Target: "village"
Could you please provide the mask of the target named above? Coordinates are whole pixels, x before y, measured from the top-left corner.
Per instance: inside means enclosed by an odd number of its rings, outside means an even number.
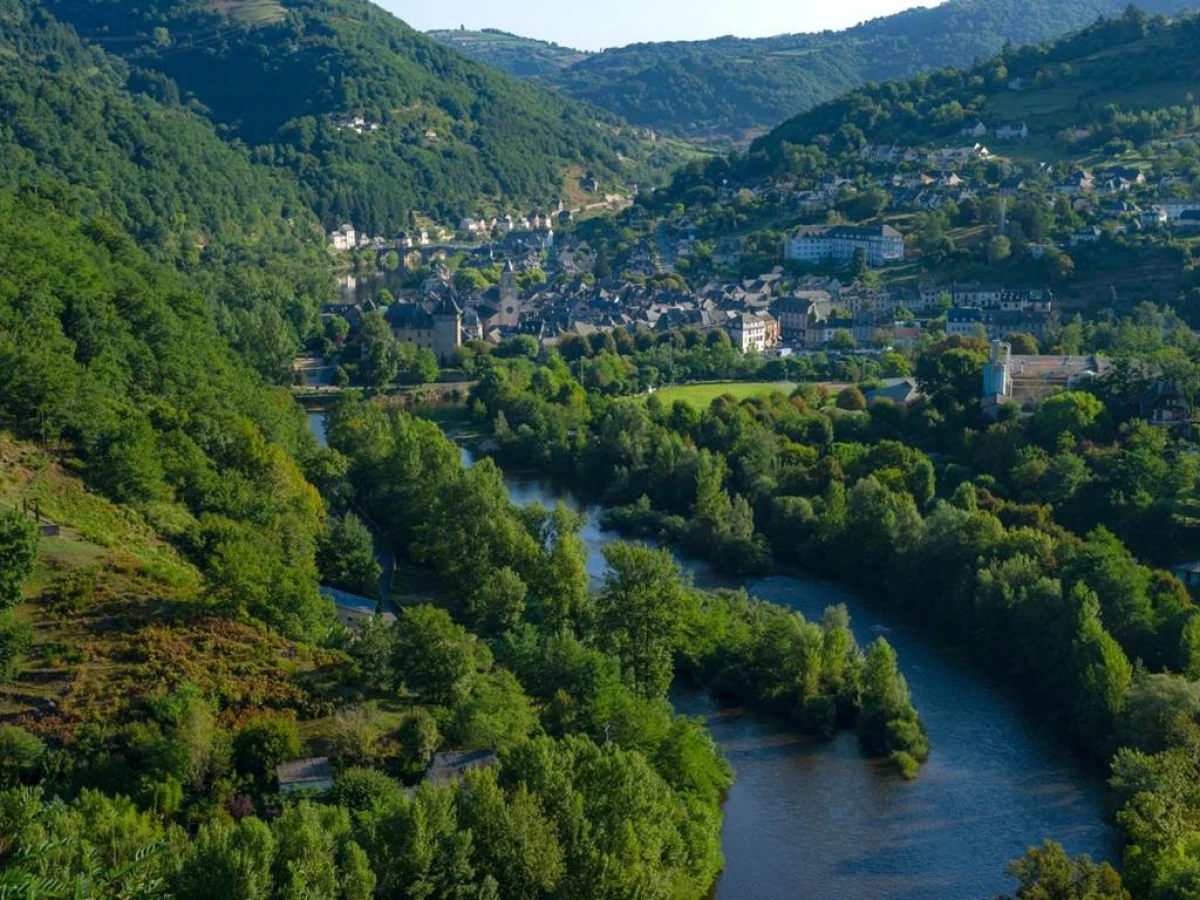
[[[836,276],[791,274],[782,263],[751,279],[713,278],[693,289],[666,274],[648,249],[632,260],[623,277],[596,278],[597,254],[586,243],[567,236],[554,243],[549,228],[525,233],[513,231],[503,241],[471,248],[459,265],[488,267],[503,259],[499,283],[467,292],[459,288],[446,261],[452,251],[462,255],[463,249],[427,245],[406,256],[406,262],[430,266],[430,274],[419,288],[397,291],[384,306],[372,300],[326,304],[323,315],[344,317],[353,330],[365,312],[382,311],[398,341],[432,350],[442,365],[451,364],[458,348],[473,340],[495,345],[518,334],[534,337],[541,348],[551,348],[567,335],[588,336],[615,330],[663,332],[674,330],[726,331],[735,347],[746,353],[803,353],[827,348],[873,350],[914,348],[925,327],[919,317],[948,316],[948,332],[997,338],[1017,333],[1045,336],[1057,323],[1057,311],[1052,291],[982,283],[940,285],[930,282],[914,287],[879,287],[856,282],[845,283]],[[841,227],[838,235],[796,236],[791,244],[832,242],[840,246],[860,243],[840,233],[860,231]],[[537,284],[522,291],[518,280]]]
[[[601,237],[578,226],[588,210],[568,210],[560,200],[540,211],[463,219],[454,225],[414,229],[388,239],[363,236],[347,223],[328,236],[334,254],[396,252],[408,273],[427,273],[423,280],[391,295],[330,304],[323,314],[345,317],[352,330],[364,312],[384,312],[397,340],[433,351],[441,365],[452,364],[458,348],[472,340],[497,344],[516,335],[531,336],[545,349],[568,337],[624,330],[725,332],[741,352],[786,355],[834,349],[864,353],[914,349],[929,332],[994,340],[1022,334],[1043,341],[1062,324],[1057,282],[1074,277],[1077,261],[1111,246],[1159,245],[1200,235],[1200,200],[1190,197],[1190,183],[1165,165],[1104,164],[1090,167],[1022,162],[1022,147],[1038,138],[1024,122],[991,124],[974,120],[961,129],[962,143],[922,148],[867,145],[813,174],[774,176],[754,184],[721,184],[662,215],[648,215],[646,207],[614,194],[595,205],[634,238],[611,260]],[[968,252],[948,238],[956,227],[992,235],[982,259],[995,269],[951,263]],[[775,251],[755,247],[755,221],[777,226],[786,223]],[[467,283],[455,276],[463,269],[501,273],[485,284]],[[1194,151],[1194,142],[1176,138],[1163,152]],[[1090,135],[1075,133],[1057,138],[1084,142]]]

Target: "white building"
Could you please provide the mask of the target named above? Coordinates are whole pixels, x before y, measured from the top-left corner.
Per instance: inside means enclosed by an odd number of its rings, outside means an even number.
[[[786,254],[788,259],[808,264],[819,264],[831,261],[847,265],[853,261],[856,249],[864,249],[868,266],[877,267],[905,260],[905,251],[903,237],[895,228],[886,225],[866,227],[844,226],[808,226],[801,229],[788,240]]]
[[[348,251],[356,249],[358,245],[358,238],[357,233],[353,226],[349,224],[343,224],[340,228],[330,233],[330,239],[332,247],[335,251]]]
[[[1018,140],[1023,141],[1028,139],[1029,135],[1029,130],[1026,123],[1022,123],[1018,125],[1007,125],[1001,126],[996,129],[996,138],[999,140]]]
[[[1183,218],[1185,213],[1200,211],[1200,202],[1194,201],[1165,201],[1160,204],[1162,209],[1166,214],[1170,221],[1177,221]]]
[[[767,347],[767,323],[765,318],[749,313],[743,313],[734,317],[727,326],[733,345],[745,353],[752,352],[764,352]]]

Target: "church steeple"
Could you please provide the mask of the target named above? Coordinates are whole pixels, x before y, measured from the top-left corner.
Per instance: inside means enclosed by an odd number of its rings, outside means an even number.
[[[516,276],[516,270],[511,258],[506,263],[502,274],[499,289],[499,324],[503,327],[515,329],[519,327],[520,319],[520,300]]]

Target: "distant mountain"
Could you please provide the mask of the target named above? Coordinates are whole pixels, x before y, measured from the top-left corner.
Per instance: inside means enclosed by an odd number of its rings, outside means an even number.
[[[591,53],[562,47],[557,44],[524,37],[493,29],[474,31],[460,29],[456,30],[438,30],[427,32],[431,38],[464,54],[510,74],[526,78],[547,79],[589,58]]]
[[[943,66],[965,66],[999,51],[1007,43],[1021,45],[1053,39],[1088,25],[1102,15],[1122,13],[1129,0],[950,0],[933,8],[919,8],[868,22],[844,31],[750,39],[724,38],[699,42],[643,43],[593,54],[555,73],[535,73],[573,98],[589,101],[635,124],[696,139],[743,140],[864,83],[904,77]],[[1152,13],[1173,13],[1197,6],[1195,0],[1142,0],[1137,5]],[[457,49],[499,66],[503,63],[487,55],[482,45],[463,44]]]
[[[306,199],[327,226],[346,220],[371,233],[392,234],[409,226],[413,212],[428,212],[447,219],[493,206],[502,209],[543,204],[591,172],[603,188],[645,178],[650,166],[667,166],[674,160],[627,127],[559,94],[476,63],[420,34],[367,0],[147,0],[49,0],[46,7],[87,39],[120,56],[148,78],[166,78],[227,136],[249,146],[255,159],[288,169],[301,181]]]

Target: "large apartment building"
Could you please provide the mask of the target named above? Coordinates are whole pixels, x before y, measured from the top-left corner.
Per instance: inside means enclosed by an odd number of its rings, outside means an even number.
[[[848,264],[853,261],[856,250],[864,249],[868,266],[879,267],[905,260],[905,251],[903,237],[895,228],[886,225],[865,227],[855,226],[804,226],[787,241],[786,257],[790,260],[808,264],[818,264],[830,262]]]

